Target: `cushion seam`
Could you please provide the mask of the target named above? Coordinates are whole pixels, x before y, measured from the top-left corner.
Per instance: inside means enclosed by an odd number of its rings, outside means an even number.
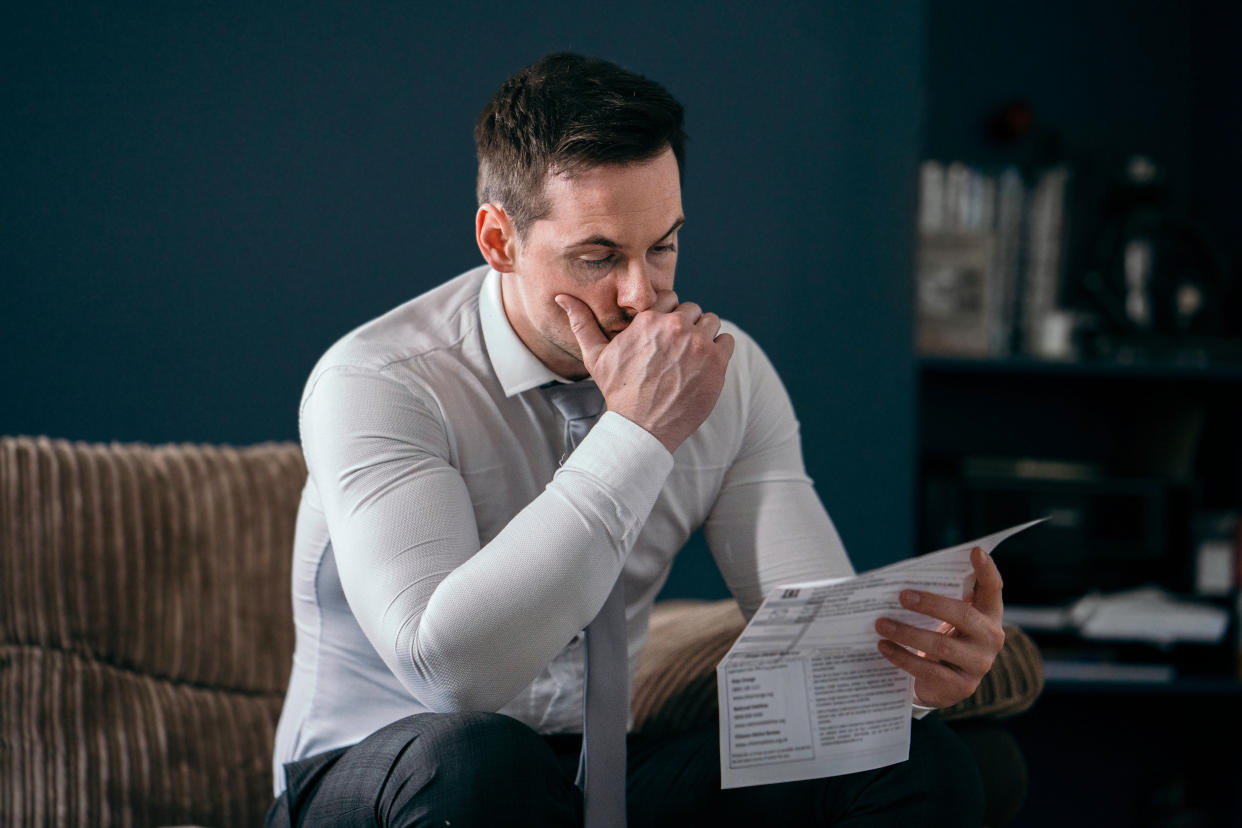
[[[44,653],[53,653],[71,658],[78,661],[96,665],[119,673],[146,678],[177,686],[207,691],[221,691],[244,697],[275,699],[283,699],[284,691],[257,690],[226,685],[218,685],[178,678],[165,674],[141,670],[104,659],[90,656],[75,650],[43,644],[30,644],[14,642],[2,642],[0,646],[0,655],[6,651],[32,651]]]

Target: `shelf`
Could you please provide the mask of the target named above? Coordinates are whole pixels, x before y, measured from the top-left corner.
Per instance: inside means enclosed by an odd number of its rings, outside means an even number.
[[[1228,677],[1176,677],[1169,681],[1106,681],[1047,678],[1044,693],[1052,692],[1063,695],[1162,696],[1231,697],[1242,696],[1242,681]]]
[[[1194,380],[1217,382],[1242,382],[1242,364],[1232,363],[1153,362],[1083,361],[1055,361],[1024,357],[1015,357],[1002,359],[937,357],[926,356],[918,359],[919,370],[925,374],[954,375],[1059,377],[1085,379]]]

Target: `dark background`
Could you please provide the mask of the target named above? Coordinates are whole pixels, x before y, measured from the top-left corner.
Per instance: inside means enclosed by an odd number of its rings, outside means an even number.
[[[1171,209],[1203,229],[1217,243],[1235,285],[1221,299],[1221,316],[1238,342],[1242,248],[1242,3],[1147,0],[890,0],[886,2],[539,4],[333,4],[313,0],[295,4],[4,4],[0,24],[0,432],[94,441],[249,443],[297,438],[296,407],[306,375],[318,355],[345,331],[481,261],[472,237],[475,114],[505,77],[549,50],[597,53],[660,81],[685,103],[691,134],[678,291],[744,326],[764,346],[784,378],[802,421],[806,464],[859,569],[913,554],[922,409],[913,332],[916,172],[919,159],[962,160],[989,170],[1034,160],[1070,160],[1078,195],[1101,189],[1131,153],[1147,153],[1166,171]],[[1228,682],[1163,688],[1047,688],[1038,706],[1013,722],[1033,769],[1023,825],[1237,825],[1236,764],[1202,749],[1203,732],[1236,733],[1239,684]],[[679,558],[665,594],[715,597],[724,591],[700,544]],[[1029,140],[1003,146],[987,138],[987,116],[1013,99],[1023,101],[1035,118]],[[1030,428],[1048,439],[1075,431],[1075,422],[997,423],[983,403],[960,428],[996,434]],[[1070,225],[1069,267],[1080,269],[1096,208],[1088,203]],[[1184,394],[1186,375],[1171,370],[1158,385],[1160,396]],[[994,406],[987,372],[962,381]],[[1232,395],[1238,373],[1228,373],[1211,393]],[[1142,379],[1126,389],[1141,400]]]
[[[690,137],[678,292],[743,325],[765,347],[785,379],[801,417],[808,468],[860,566],[906,557],[913,545],[911,287],[913,220],[922,102],[923,11],[920,3],[843,4],[637,3],[588,8],[571,3],[309,4],[120,4],[116,7],[35,4],[6,14],[0,29],[3,125],[0,129],[0,271],[3,275],[0,431],[84,440],[249,442],[297,438],[296,408],[304,380],[319,353],[350,328],[482,261],[473,239],[473,120],[506,76],[548,51],[569,49],[602,55],[664,83],[686,105]]]
[[[916,164],[924,157],[1006,164],[1019,153],[987,143],[980,124],[999,102],[1021,96],[1076,157],[1105,161],[1146,150],[1168,168],[1179,207],[1203,219],[1237,263],[1240,216],[1238,5],[1233,3],[898,1],[873,3],[638,2],[588,8],[569,3],[339,4],[29,4],[6,8],[0,27],[0,431],[94,441],[251,442],[294,439],[301,386],[317,355],[349,328],[481,261],[472,237],[474,159],[470,131],[478,109],[506,76],[549,50],[570,49],[599,54],[659,80],[687,105],[690,142],[679,291],[745,326],[767,350],[787,384],[801,418],[807,467],[860,569],[903,557],[914,551],[916,399],[912,309]],[[720,587],[698,550],[674,576],[674,590],[709,595]]]

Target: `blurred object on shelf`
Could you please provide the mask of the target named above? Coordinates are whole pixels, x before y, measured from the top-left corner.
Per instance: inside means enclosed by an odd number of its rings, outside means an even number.
[[[1031,353],[1042,358],[1052,360],[1068,360],[1077,357],[1077,352],[1074,337],[1078,315],[1071,312],[1054,308],[1046,311],[1038,319],[1029,343]]]
[[[1070,609],[1070,616],[1080,635],[1085,638],[1109,641],[1133,641],[1164,645],[1179,643],[1215,644],[1223,640],[1230,621],[1229,612],[1222,608],[1201,602],[1179,599],[1164,589],[1154,586],[1110,594],[1091,593],[1078,600]]]
[[[1064,163],[1068,156],[1066,142],[1061,129],[1050,122],[1040,119],[1031,101],[1024,97],[1014,97],[995,105],[984,117],[981,125],[984,142],[1004,154],[1028,181],[1033,181],[1042,170]]]
[[[968,477],[1008,477],[1029,480],[1060,480],[1093,481],[1103,479],[1104,471],[1101,464],[1042,458],[1031,458],[977,457],[971,456],[963,459],[961,465],[963,474]]]
[[[917,341],[920,352],[961,356],[988,356],[995,353],[992,340],[995,333],[989,311],[995,287],[990,275],[994,239],[988,234],[938,233],[923,237],[919,252],[918,319]]]
[[[1184,599],[1161,587],[1145,586],[1140,588],[1108,593],[1092,591],[1071,602],[1054,606],[1013,604],[1005,608],[1005,623],[1017,624],[1032,632],[1072,632],[1086,639],[1114,642],[1139,642],[1158,645],[1167,645],[1179,643],[1218,644],[1223,641],[1231,619],[1229,610],[1209,602]]]
[[[999,146],[1007,146],[1015,144],[1030,134],[1035,122],[1034,113],[1028,100],[1022,99],[1014,99],[1003,104],[990,115],[987,122],[987,135],[990,141]]]
[[[1044,171],[1037,180],[1029,195],[1026,235],[1025,269],[1019,278],[1023,288],[1021,300],[1021,348],[1024,353],[1045,358],[1068,358],[1072,356],[1072,316],[1059,307],[1058,300],[1062,279],[1066,229],[1066,204],[1070,175],[1068,167],[1059,165]]]
[[[1058,305],[1067,225],[1065,204],[1071,171],[1061,164],[1033,174],[1034,185],[1028,188],[1016,166],[992,175],[959,162],[946,164],[928,159],[920,168],[918,279],[918,348],[923,355],[1001,357],[1020,352],[1048,359],[1074,358],[1079,316]]]
[[[1005,295],[1006,286],[997,277],[997,249],[1004,242],[995,232],[997,209],[997,184],[992,178],[959,163],[945,165],[929,160],[920,167],[919,235],[917,293],[917,345],[921,353],[973,357],[985,357],[1006,353],[1008,332],[997,323],[1004,316],[1000,309],[1012,298]]]
[[[1082,280],[1085,293],[1100,320],[1100,330],[1091,345],[1092,353],[1124,355],[1132,352],[1142,359],[1155,350],[1168,358],[1183,353],[1209,361],[1220,358],[1218,351],[1228,343],[1236,328],[1225,316],[1225,298],[1229,289],[1229,271],[1223,254],[1201,226],[1170,209],[1169,186],[1163,167],[1146,155],[1131,155],[1116,178],[1104,208],[1102,228],[1092,243]]]
[[[1230,509],[1199,514],[1195,523],[1195,594],[1213,597],[1225,597],[1231,594],[1238,584],[1238,566],[1240,554],[1238,528],[1238,513]]]

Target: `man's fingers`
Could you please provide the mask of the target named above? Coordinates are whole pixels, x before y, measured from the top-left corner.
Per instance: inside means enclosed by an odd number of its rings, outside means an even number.
[[[994,560],[979,547],[972,549],[972,562],[976,576],[976,583],[973,594],[973,605],[987,616],[1000,620],[1003,616],[1002,579]]]
[[[970,676],[980,677],[990,669],[994,655],[989,646],[991,642],[985,642],[983,646],[974,641],[934,631],[926,630],[889,619],[880,619],[876,624],[876,630],[887,639],[918,651],[922,657],[934,662],[945,664]]]
[[[939,708],[949,706],[969,696],[978,685],[978,679],[957,671],[946,665],[923,658],[888,640],[881,640],[878,645],[879,651],[887,660],[914,677],[916,701],[922,705]]]
[[[708,334],[711,338],[715,339],[721,328],[721,320],[715,313],[705,312],[696,323],[696,326]]]
[[[696,303],[691,301],[680,303],[676,308],[674,312],[683,316],[692,324],[696,324],[703,315],[703,309]]]
[[[903,590],[898,599],[905,608],[941,621],[940,629],[932,631],[887,618],[878,619],[875,628],[882,638],[878,645],[881,653],[891,662],[914,676],[916,697],[925,705],[940,707],[957,702],[969,695],[990,668],[1005,639],[1002,623],[1001,577],[993,561],[982,549],[974,548],[971,555],[976,584],[972,595],[966,601],[917,590]]]
[[[679,301],[677,294],[671,290],[661,290],[657,292],[657,297],[650,310],[661,313],[670,313],[678,307]]]
[[[678,303],[676,294],[671,291],[661,291],[650,311],[679,314],[698,330],[708,334],[710,338],[727,348],[727,356],[731,356],[734,345],[732,336],[719,334],[722,324],[718,314],[704,311],[700,305],[692,301]],[[726,340],[720,340],[718,336],[723,336]]]
[[[903,607],[945,622],[954,628],[954,635],[971,639],[992,650],[992,655],[999,651],[1005,640],[1000,614],[993,616],[982,612],[978,607],[963,600],[954,599],[932,593],[905,589],[898,597]]]
[[[732,336],[725,334],[720,336],[721,320],[717,314],[703,311],[697,303],[691,302],[685,302],[677,306],[674,312],[683,315],[699,330],[707,333],[712,340],[722,345],[728,349],[727,355],[731,356],[734,344]]]
[[[964,600],[955,599],[929,592],[908,589],[902,591],[899,596],[899,601],[905,608],[947,623],[959,629],[969,626],[972,621],[972,613],[976,609]]]
[[[600,351],[609,343],[590,308],[580,300],[568,294],[559,294],[553,298],[567,315],[571,330],[582,352],[584,365],[590,370]]]

